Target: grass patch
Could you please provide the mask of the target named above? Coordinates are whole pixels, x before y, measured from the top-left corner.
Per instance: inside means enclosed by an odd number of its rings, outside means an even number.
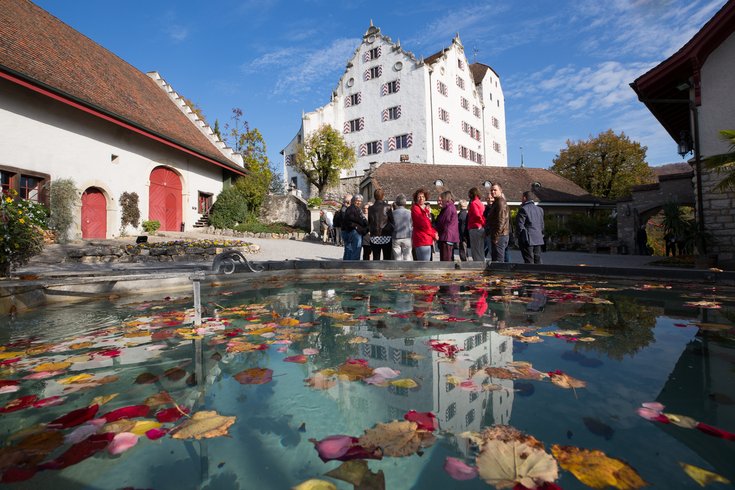
[[[292,227],[284,223],[276,223],[268,224],[256,222],[250,222],[237,225],[234,230],[239,232],[262,233],[287,234],[303,232],[301,229]]]

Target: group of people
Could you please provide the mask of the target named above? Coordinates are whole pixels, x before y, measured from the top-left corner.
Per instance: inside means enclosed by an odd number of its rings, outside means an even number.
[[[440,210],[436,217],[432,216],[428,190],[421,188],[414,192],[410,210],[406,208],[406,195],[399,194],[392,205],[387,202],[382,188],[375,190],[373,203],[364,203],[361,195],[345,195],[341,208],[331,217],[336,241],[344,244],[344,260],[374,260],[411,260],[426,261],[433,260],[434,246],[438,248],[440,261],[453,261],[455,248],[459,253],[460,260],[504,262],[510,261],[508,246],[514,231],[525,263],[541,263],[541,248],[544,243],[544,211],[536,203],[536,195],[531,191],[524,192],[521,198],[522,204],[517,214],[515,231],[511,225],[510,213],[501,184],[493,184],[486,198],[487,204],[483,203],[480,191],[476,186],[469,190],[468,200],[460,200],[458,209],[451,191],[443,191],[436,200]]]

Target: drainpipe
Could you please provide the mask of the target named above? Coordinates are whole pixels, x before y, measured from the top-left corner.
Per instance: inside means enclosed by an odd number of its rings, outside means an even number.
[[[690,107],[693,123],[694,153],[694,157],[696,172],[697,210],[698,231],[700,236],[697,244],[703,256],[707,254],[706,243],[704,236],[705,231],[703,207],[702,188],[702,167],[700,145],[700,140],[698,116],[698,109],[694,100],[690,100]]]
[[[433,70],[429,69],[429,84],[430,106],[430,112],[431,136],[431,142],[432,164],[436,164],[435,159],[435,153],[434,118],[434,114],[433,93],[433,89],[432,76]]]

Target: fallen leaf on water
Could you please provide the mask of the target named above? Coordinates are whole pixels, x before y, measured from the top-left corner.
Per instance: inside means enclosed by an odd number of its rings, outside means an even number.
[[[48,428],[60,429],[64,429],[77,426],[93,418],[98,411],[100,405],[93,404],[93,405],[75,410],[72,411],[54,420],[48,424]]]
[[[234,424],[236,420],[236,416],[223,416],[214,411],[201,411],[195,413],[192,417],[176,428],[176,432],[171,436],[176,439],[195,439],[210,438],[227,435],[229,427]]]
[[[419,387],[418,385],[413,379],[407,378],[405,379],[401,379],[389,381],[389,384],[401,388],[411,389]]]
[[[157,382],[159,378],[159,376],[153,374],[148,372],[144,372],[146,373],[142,373],[136,377],[135,382],[137,384],[151,384]]]
[[[116,394],[111,394],[98,396],[94,398],[93,399],[91,403],[94,404],[101,406],[107,403],[118,396],[118,393],[114,393]]]
[[[558,477],[558,466],[553,457],[540,448],[529,445],[523,442],[512,441],[508,442],[497,439],[486,441],[476,459],[479,476],[487,483],[501,489],[513,487],[518,483],[528,488],[535,488],[546,482],[554,482]]]
[[[384,476],[382,470],[377,473],[371,472],[366,461],[362,460],[352,460],[341,463],[343,464],[324,474],[327,476],[350,483],[356,488],[368,490],[381,490],[385,488],[384,483]]]
[[[283,361],[286,362],[298,363],[302,364],[307,363],[308,359],[305,355],[301,354],[299,355],[289,356],[284,358]]]
[[[107,432],[116,434],[124,432],[131,432],[135,426],[136,422],[132,420],[128,419],[121,419],[116,421],[105,424],[102,428],[102,432]]]
[[[160,410],[155,413],[155,417],[159,422],[163,423],[174,422],[185,416],[187,416],[189,412],[189,408],[176,406],[169,408]]]
[[[172,381],[178,381],[185,377],[187,373],[185,370],[180,367],[174,367],[169,369],[164,372],[164,376],[168,379]]]
[[[130,432],[123,432],[115,435],[113,439],[108,446],[107,449],[110,454],[115,455],[120,454],[126,451],[136,445],[138,441],[138,435]]]
[[[580,380],[572,377],[565,373],[561,371],[557,370],[548,373],[551,379],[552,383],[562,388],[568,389],[581,388],[586,388],[586,382]]]
[[[384,455],[398,457],[412,455],[422,448],[430,446],[434,443],[435,439],[430,432],[419,430],[418,426],[415,422],[403,421],[395,421],[387,423],[379,423],[373,428],[366,430],[364,434],[359,439],[360,445],[364,447],[371,447],[380,448]]]
[[[341,378],[353,381],[366,378],[372,375],[373,369],[368,366],[361,363],[346,362],[337,367],[337,375]]]
[[[247,369],[234,375],[234,378],[241,384],[265,384],[272,381],[273,371],[267,368],[260,368],[259,367]]]
[[[102,416],[107,422],[113,422],[117,420],[124,419],[142,417],[146,417],[150,411],[150,407],[144,404],[142,405],[138,405],[123,407],[117,409],[107,413]]]
[[[37,395],[27,395],[16,399],[9,402],[2,407],[0,407],[0,413],[9,413],[25,409],[32,406],[38,399]]]
[[[348,461],[358,459],[382,459],[383,454],[380,449],[372,448],[366,448],[360,445],[358,438],[346,435],[332,435],[321,440],[309,439],[314,445],[321,460],[325,463],[332,460]]]
[[[478,476],[478,468],[470,466],[458,459],[453,457],[447,457],[444,464],[444,469],[453,479],[461,481],[473,479]]]
[[[337,490],[336,486],[330,482],[322,480],[316,479],[310,479],[299,484],[292,488],[292,490]]]
[[[145,435],[149,431],[153,429],[157,429],[161,427],[161,423],[155,421],[149,420],[143,420],[139,421],[136,421],[134,426],[129,432],[139,436]]]
[[[37,372],[48,371],[59,371],[64,370],[71,366],[71,362],[50,362],[48,363],[43,363],[38,365],[33,368],[33,371]]]
[[[170,404],[174,404],[174,401],[170,395],[166,392],[162,392],[149,396],[143,403],[147,405],[152,408],[164,405]]]
[[[64,384],[83,383],[95,377],[92,374],[86,373],[81,374],[57,380],[57,383]]]
[[[580,481],[591,488],[603,489],[611,486],[620,490],[634,490],[647,485],[634,469],[621,460],[609,457],[601,451],[581,449],[576,447],[568,446],[552,445],[552,452],[562,468],[572,473]]]
[[[39,468],[44,469],[62,469],[80,462],[86,459],[100,451],[106,448],[115,435],[112,433],[104,433],[102,434],[93,434],[81,442],[73,445],[65,452],[53,460],[47,462],[40,465]]]
[[[728,479],[720,475],[696,466],[685,463],[679,462],[680,465],[687,475],[700,485],[703,487],[711,483],[718,483],[729,484],[730,482]]]

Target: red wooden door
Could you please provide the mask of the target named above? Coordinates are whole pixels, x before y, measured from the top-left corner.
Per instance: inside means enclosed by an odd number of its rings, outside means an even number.
[[[87,239],[106,239],[107,220],[106,199],[104,194],[98,188],[89,188],[82,194],[82,208],[81,212],[82,230],[82,238]]]
[[[166,231],[180,231],[182,211],[182,186],[180,177],[173,171],[165,167],[157,167],[151,173],[150,179],[149,202],[149,220],[158,220],[161,224],[161,230]]]

